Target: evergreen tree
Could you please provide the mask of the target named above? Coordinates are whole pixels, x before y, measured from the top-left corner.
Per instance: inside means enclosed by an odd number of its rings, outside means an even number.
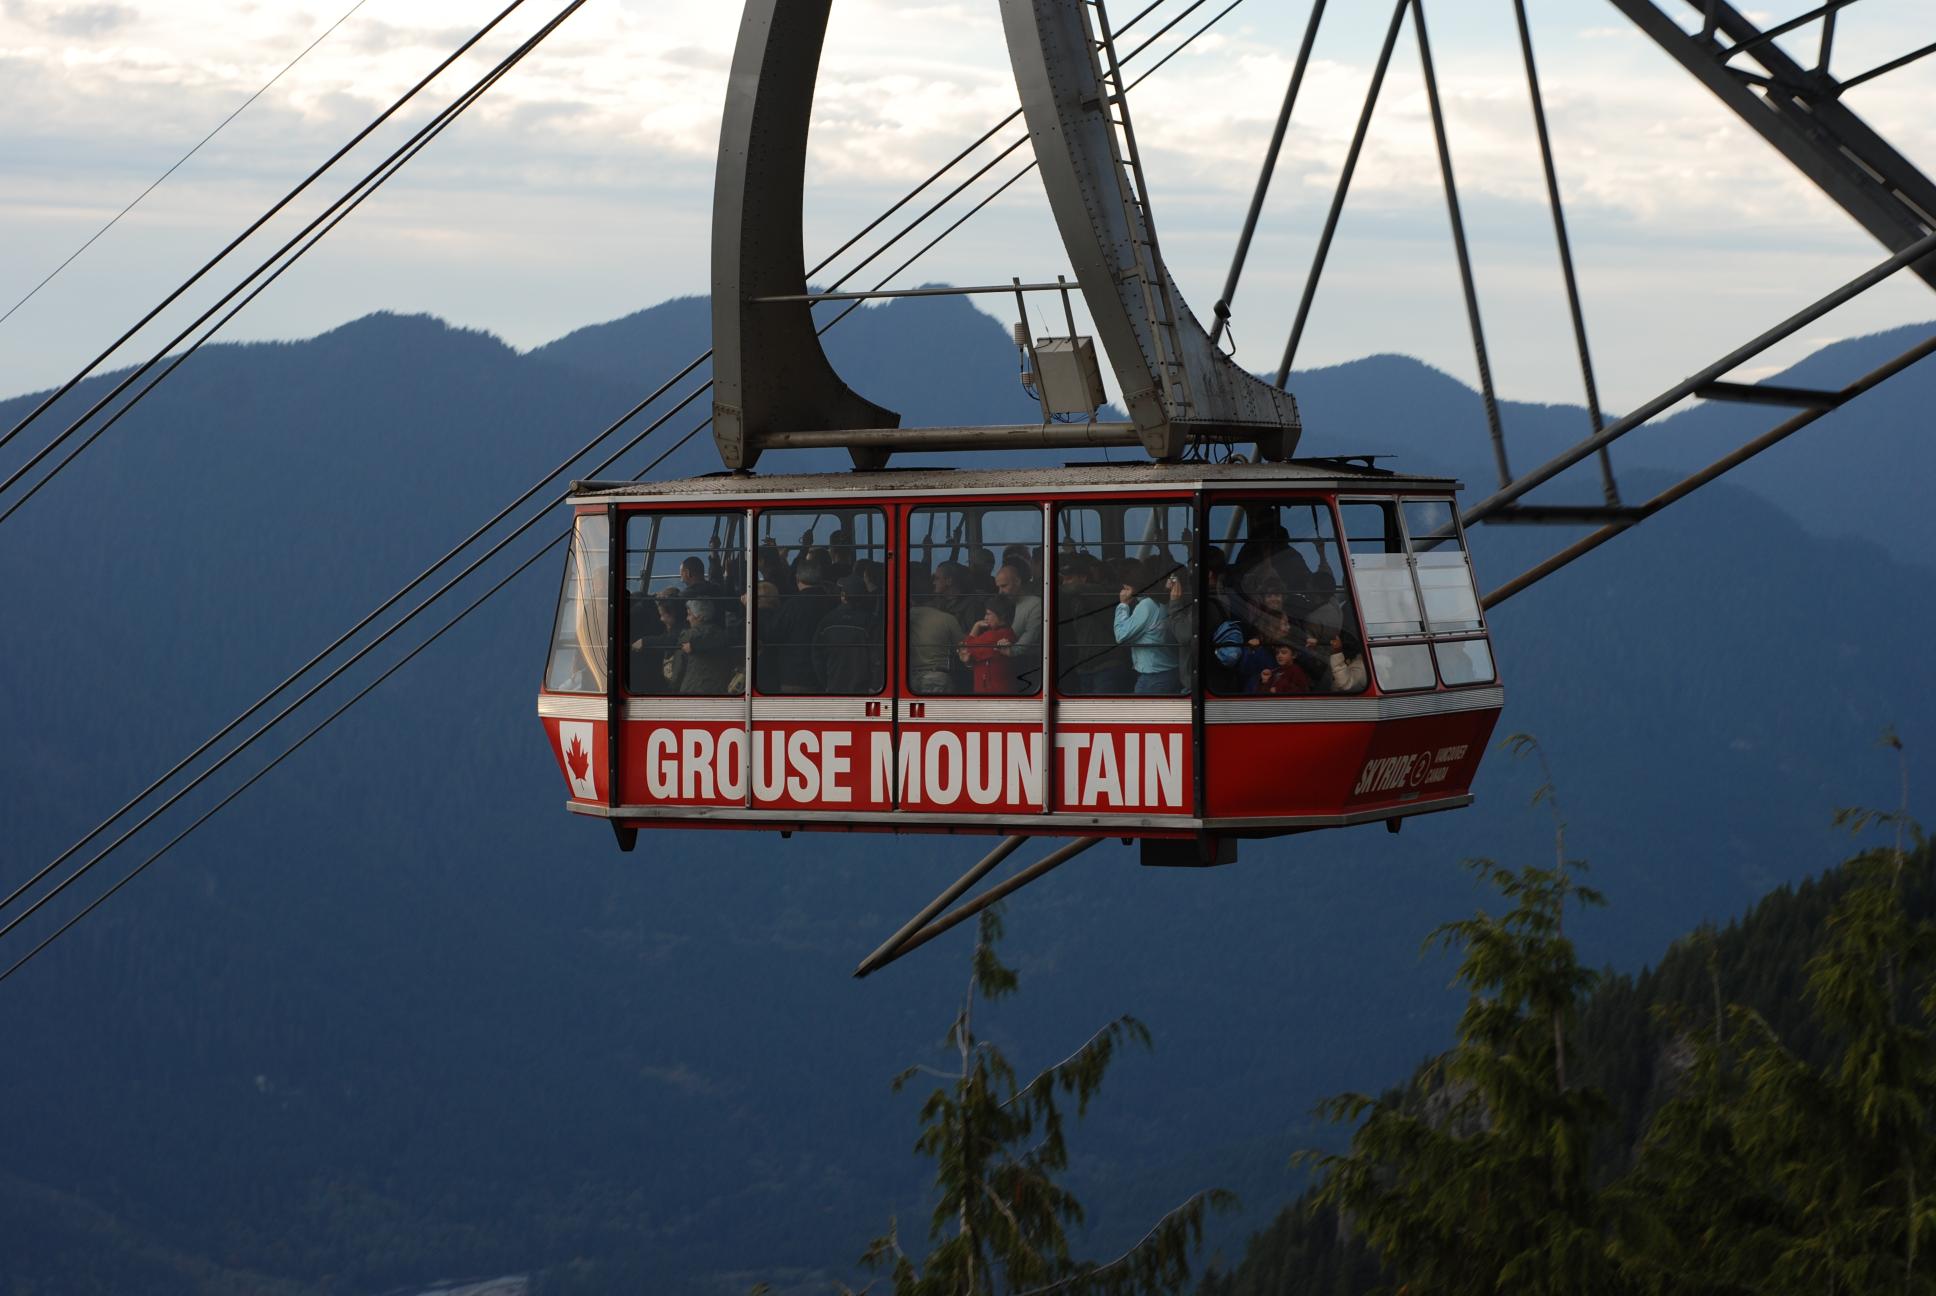
[[[897,1092],[923,1074],[946,1081],[924,1101],[916,1151],[935,1161],[937,1198],[930,1222],[931,1249],[918,1262],[903,1249],[894,1220],[861,1259],[888,1279],[895,1296],[993,1296],[997,1293],[1083,1292],[1110,1296],[1177,1291],[1189,1278],[1189,1257],[1201,1240],[1205,1211],[1233,1205],[1231,1194],[1215,1189],[1194,1195],[1159,1220],[1134,1247],[1107,1263],[1072,1259],[1066,1229],[1084,1221],[1082,1203],[1057,1180],[1069,1163],[1061,1099],[1073,1098],[1078,1119],[1086,1112],[1118,1050],[1133,1044],[1151,1046],[1148,1029],[1130,1015],[1111,1021],[1068,1057],[1023,1083],[1000,1049],[975,1033],[976,1002],[994,1003],[1015,993],[1019,978],[996,955],[1002,926],[995,908],[982,914],[967,990],[944,1041],[956,1068],[910,1067],[892,1082]]]
[[[1567,1042],[1582,997],[1596,981],[1579,963],[1563,926],[1568,903],[1600,904],[1601,896],[1573,880],[1584,864],[1565,855],[1565,830],[1549,776],[1533,799],[1553,807],[1557,863],[1510,871],[1486,859],[1469,863],[1512,906],[1501,917],[1485,912],[1438,928],[1426,941],[1463,950],[1456,981],[1470,991],[1454,1048],[1425,1067],[1409,1090],[1392,1099],[1350,1093],[1325,1101],[1318,1113],[1338,1122],[1361,1121],[1347,1153],[1315,1157],[1323,1175],[1314,1200],[1337,1209],[1368,1238],[1401,1291],[1444,1293],[1586,1293],[1616,1290],[1618,1283],[1605,1243],[1609,1206],[1593,1183],[1589,1154],[1595,1133],[1611,1112],[1598,1091],[1568,1084]],[[1516,753],[1544,756],[1529,736],[1508,739]]]
[[[1845,811],[1837,818],[1858,833],[1877,826],[1892,830],[1892,844],[1864,850],[1841,867],[1849,883],[1828,918],[1826,940],[1806,964],[1806,1001],[1815,1026],[1835,1047],[1826,1063],[1812,1063],[1790,1048],[1760,1014],[1737,1005],[1692,1043],[1696,1054],[1686,1082],[1653,1121],[1632,1178],[1635,1199],[1651,1202],[1656,1219],[1628,1260],[1654,1290],[1789,1290],[1815,1292],[1936,1292],[1936,1267],[1926,1255],[1936,1212],[1936,1039],[1936,922],[1912,917],[1904,894],[1912,871],[1929,869],[1928,842],[1907,814],[1905,805],[1895,812]]]

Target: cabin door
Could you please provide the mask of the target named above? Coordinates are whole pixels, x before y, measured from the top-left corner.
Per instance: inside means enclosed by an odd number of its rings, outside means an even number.
[[[753,522],[748,743],[752,755],[748,797],[752,809],[839,815],[890,810],[893,804],[894,703],[890,668],[892,591],[888,510],[851,504],[789,504],[756,509]]]
[[[1045,684],[1047,649],[1045,610],[1046,512],[1041,504],[999,501],[906,505],[900,523],[906,577],[899,676],[898,809],[924,815],[1006,818],[1043,811],[1050,740]]]
[[[1137,819],[1191,813],[1194,801],[1193,693],[1197,677],[1196,543],[1187,499],[1114,499],[1063,501],[1054,510],[1055,759],[1052,808],[1057,814]]]

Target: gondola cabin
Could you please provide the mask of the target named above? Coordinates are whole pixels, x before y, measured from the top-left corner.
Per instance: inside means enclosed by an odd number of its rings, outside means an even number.
[[[577,813],[610,820],[626,847],[644,827],[1077,835],[1143,838],[1151,862],[1212,862],[1233,840],[1398,818],[1464,806],[1503,697],[1449,481],[1398,475],[1341,461],[1214,464],[1100,464],[1022,471],[911,469],[789,476],[719,474],[681,481],[576,485],[571,543],[538,708]]]

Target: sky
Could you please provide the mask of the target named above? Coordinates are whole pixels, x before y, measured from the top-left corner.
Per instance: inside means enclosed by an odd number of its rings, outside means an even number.
[[[225,330],[234,339],[306,337],[378,309],[431,313],[523,348],[706,286],[713,158],[739,7],[717,0],[591,0],[472,110]],[[1533,29],[1600,387],[1609,409],[1635,405],[1883,258],[1883,249],[1604,0],[1530,0]],[[348,10],[355,0],[0,0],[0,313]],[[77,370],[493,14],[505,0],[363,0],[335,32],[0,327],[0,395],[50,387]],[[805,235],[810,265],[1016,105],[995,0],[836,0],[822,65],[809,156]],[[1494,375],[1504,397],[1578,403],[1582,392],[1509,0],[1427,0],[1430,31]],[[1470,383],[1477,378],[1412,30],[1401,39],[1297,361],[1305,368],[1387,351],[1415,355]],[[1246,0],[1130,97],[1164,252],[1188,300],[1204,319],[1218,294],[1307,16],[1310,0]],[[1234,309],[1237,358],[1253,370],[1276,368],[1391,8],[1384,0],[1332,0]],[[1051,279],[1068,267],[1038,183],[1027,177],[892,285]],[[260,260],[564,2],[533,0],[244,249]],[[1846,101],[1923,168],[1936,171],[1936,57],[1856,88]],[[1832,69],[1846,78],[1932,40],[1929,0],[1866,0],[1841,12]],[[1834,339],[1936,316],[1928,287],[1905,274],[1735,376],[1751,381]],[[120,356],[145,359],[234,280],[194,290]],[[1143,68],[1225,5],[1212,0],[1137,57]],[[957,200],[949,219],[1028,159],[1026,146]],[[1813,6],[1782,0],[1750,13],[1769,25]],[[1190,0],[1165,0],[1125,45],[1183,10]],[[1789,51],[1812,65],[1818,28],[1787,38]],[[857,280],[869,285],[905,254],[896,247]],[[1119,25],[1139,6],[1116,0]]]

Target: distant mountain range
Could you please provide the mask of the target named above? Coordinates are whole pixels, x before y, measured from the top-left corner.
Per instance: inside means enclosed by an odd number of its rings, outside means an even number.
[[[538,1273],[552,1289],[742,1292],[755,1281],[822,1290],[891,1214],[922,1220],[923,1167],[910,1155],[918,1097],[889,1095],[888,1077],[931,1054],[962,987],[965,937],[949,938],[864,984],[847,978],[855,960],[978,853],[974,843],[662,834],[622,857],[597,827],[569,819],[532,707],[560,563],[547,559],[0,991],[0,1102],[17,1116],[0,1157],[0,1226],[12,1274],[59,1291],[383,1291],[459,1274]],[[528,354],[428,318],[375,315],[305,342],[209,348],[0,531],[8,663],[0,689],[0,805],[6,882],[22,879],[706,345],[705,303],[685,299],[578,332]],[[1839,857],[1832,807],[1891,795],[1874,737],[1893,723],[1916,752],[1936,748],[1936,709],[1921,666],[1936,635],[1928,548],[1919,531],[1933,375],[1913,372],[1775,450],[1755,476],[1715,486],[1504,606],[1495,618],[1512,729],[1537,731],[1552,754],[1574,846],[1614,903],[1581,931],[1588,956],[1635,968],[1703,917],[1722,917]],[[1206,1183],[1239,1189],[1248,1209],[1219,1235],[1231,1247],[1298,1191],[1287,1161],[1318,1095],[1386,1084],[1444,1041],[1458,1006],[1417,944],[1428,927],[1475,904],[1460,856],[1542,857],[1551,847],[1529,771],[1495,754],[1470,812],[1248,846],[1238,866],[1204,873],[1139,870],[1130,852],[1101,849],[1017,898],[1008,923],[1023,994],[990,1028],[1018,1062],[1053,1060],[1118,1011],[1149,1022],[1158,1051],[1124,1061],[1073,1143],[1098,1251],[1126,1242],[1157,1211]],[[908,300],[860,311],[828,339],[852,385],[918,423],[1028,419],[1006,331],[959,300]],[[1418,362],[1386,355],[1297,376],[1310,454],[1379,451],[1483,485],[1490,462],[1477,395]],[[1635,436],[1626,478],[1636,494],[1707,453],[1723,413],[1701,407]],[[1514,455],[1532,461],[1586,428],[1579,409],[1507,404]],[[1839,343],[1783,380],[1842,381],[1907,344],[1889,336]],[[1554,535],[1497,528],[1474,540],[1488,585],[1551,548]],[[629,475],[705,416],[703,398],[605,475]],[[703,433],[661,471],[709,472],[718,462]],[[509,551],[518,558],[557,531],[550,520]],[[145,855],[128,851],[96,870],[116,877]],[[827,454],[762,465],[842,466]]]

